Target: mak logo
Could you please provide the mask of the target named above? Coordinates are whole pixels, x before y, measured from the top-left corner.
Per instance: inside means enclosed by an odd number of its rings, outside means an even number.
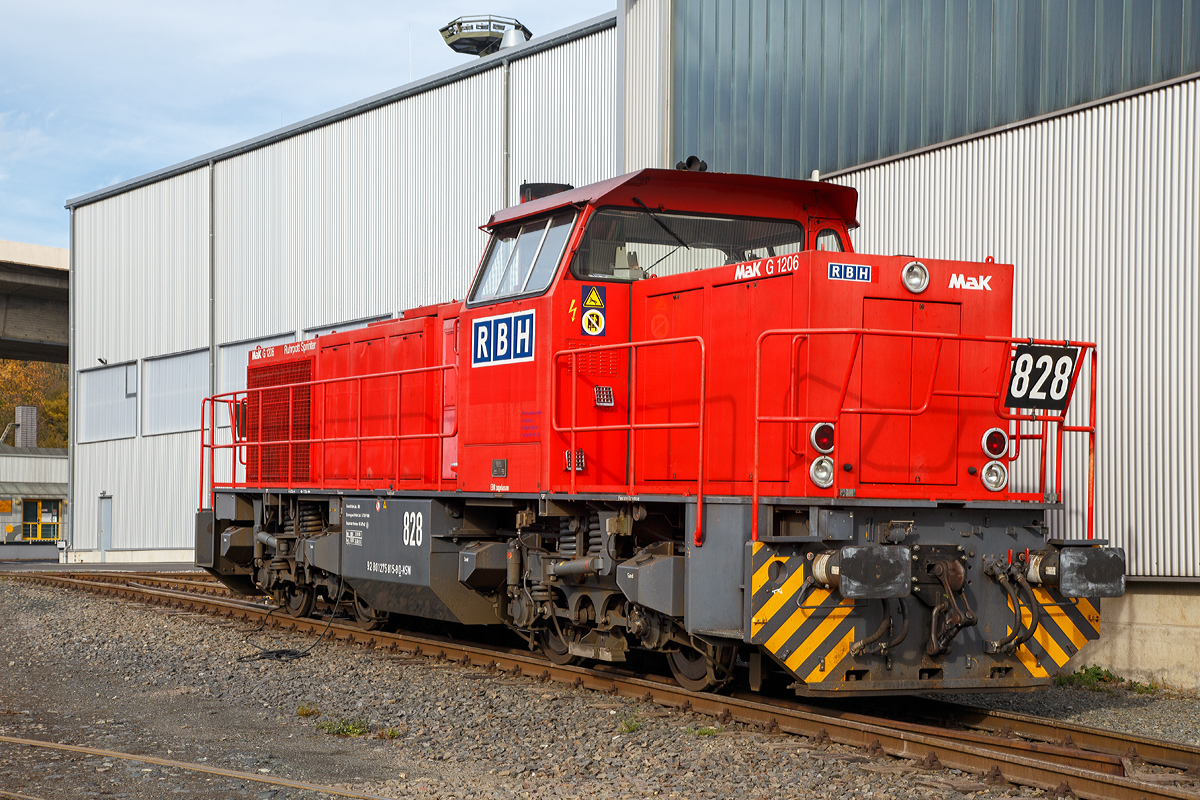
[[[487,366],[511,363],[534,361],[535,321],[535,310],[530,310],[473,320],[472,326],[472,366]]]
[[[734,280],[741,280],[751,278],[757,278],[762,276],[761,269],[762,261],[749,262],[736,266]]]
[[[963,274],[952,274],[949,283],[949,288],[954,289],[984,290],[991,291],[989,283],[992,276],[988,276],[968,277]]]

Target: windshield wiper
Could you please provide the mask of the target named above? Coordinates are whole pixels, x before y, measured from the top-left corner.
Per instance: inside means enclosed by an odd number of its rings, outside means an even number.
[[[658,225],[684,248],[690,250],[690,246],[682,239],[669,227],[647,206],[637,197],[633,197],[632,200],[644,209]]]

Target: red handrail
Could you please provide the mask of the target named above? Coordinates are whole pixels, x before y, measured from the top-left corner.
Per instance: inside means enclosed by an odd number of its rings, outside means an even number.
[[[627,457],[627,491],[630,496],[639,493],[635,477],[635,457],[636,437],[632,433],[639,430],[698,429],[697,503],[694,542],[697,547],[702,546],[704,467],[704,416],[706,397],[706,346],[701,336],[687,336],[660,340],[620,343],[557,351],[553,358],[551,394],[551,426],[556,433],[570,433],[570,471],[569,494],[577,494],[577,433],[625,430],[630,433]],[[636,402],[630,402],[629,422],[624,424],[579,426],[577,420],[578,355],[601,351],[630,350],[630,398],[636,398],[636,352],[642,348],[680,344],[695,342],[700,347],[700,366],[697,421],[674,423],[637,423],[635,416]],[[557,418],[558,400],[557,366],[559,359],[565,356],[571,357],[571,418],[569,426],[561,426]]]
[[[782,423],[835,422],[835,450],[838,446],[842,427],[839,423],[843,414],[865,414],[889,416],[917,416],[926,412],[934,396],[992,399],[997,417],[1016,422],[1015,452],[1007,457],[1008,466],[1019,456],[1021,439],[1036,438],[1041,440],[1039,491],[1045,496],[1047,446],[1050,423],[1056,424],[1056,495],[1061,498],[1062,489],[1063,433],[1068,432],[1088,433],[1089,454],[1087,538],[1094,538],[1095,426],[1097,351],[1095,342],[1053,340],[915,331],[897,331],[860,328],[780,328],[765,330],[758,338],[756,344],[755,405],[752,505],[752,540],[759,539],[760,469],[761,429],[762,423]],[[792,360],[797,339],[802,346],[812,335],[853,336],[853,348],[840,389],[836,410],[828,414],[779,416],[763,416],[761,412],[763,343],[771,336],[793,336]],[[924,403],[917,409],[846,408],[845,401],[864,335],[917,339],[935,339],[936,345],[929,386]],[[1065,398],[1065,410],[1059,414],[1033,414],[1008,413],[1003,404],[1014,347],[1021,344],[1080,348],[1082,352],[1076,363]],[[934,390],[944,340],[1002,344],[1007,345],[1005,368],[1000,371],[997,390],[993,392],[978,392]],[[1066,425],[1066,418],[1082,368],[1084,354],[1090,351],[1091,361],[1089,412],[1089,425]],[[1038,433],[1024,434],[1020,427],[1025,420],[1037,423]],[[796,370],[792,368],[791,375],[794,390]],[[833,489],[837,489],[837,474],[835,470]]]
[[[204,451],[208,452],[208,489],[210,508],[217,488],[250,487],[248,481],[237,481],[237,463],[248,464],[250,449],[256,450],[259,479],[261,484],[263,472],[262,447],[277,446],[286,448],[288,455],[288,475],[286,488],[295,488],[292,456],[296,445],[319,445],[321,473],[323,479],[325,447],[330,444],[355,442],[356,450],[354,488],[362,488],[362,443],[373,441],[389,441],[395,444],[395,464],[399,465],[399,445],[402,441],[452,438],[458,435],[458,419],[456,413],[452,430],[427,433],[399,434],[402,415],[402,381],[404,376],[435,372],[439,374],[442,413],[436,416],[436,425],[444,425],[446,380],[444,372],[453,371],[457,380],[457,364],[446,364],[348,377],[324,379],[262,387],[219,394],[203,400],[201,412],[201,442],[200,509],[204,508],[205,488]],[[355,423],[356,436],[338,437],[325,436],[311,437],[311,426],[308,438],[296,438],[294,426],[295,393],[297,389],[353,383],[358,399]],[[396,434],[362,436],[362,381],[396,377]],[[224,404],[231,416],[238,413],[238,406],[247,401],[252,394],[257,396],[259,404],[256,439],[252,440],[248,431],[241,431],[231,423],[231,443],[217,445],[217,404]],[[286,439],[264,442],[262,438],[263,412],[263,393],[287,389],[289,408]],[[216,454],[218,450],[230,450],[230,481],[216,480]],[[434,482],[441,482],[442,466],[442,448],[438,447],[435,458]],[[321,391],[321,418],[323,422],[326,391]],[[308,482],[305,486],[321,484],[320,478],[316,483]]]

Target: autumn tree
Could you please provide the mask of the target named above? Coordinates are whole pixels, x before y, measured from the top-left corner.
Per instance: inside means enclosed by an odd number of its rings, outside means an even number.
[[[66,448],[68,439],[68,403],[69,371],[67,365],[39,362],[0,360],[0,432],[15,419],[15,407],[20,406],[34,406],[38,408],[38,447]],[[5,443],[11,444],[14,440],[11,435]]]

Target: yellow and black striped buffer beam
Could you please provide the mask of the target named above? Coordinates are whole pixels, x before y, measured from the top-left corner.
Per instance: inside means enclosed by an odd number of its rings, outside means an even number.
[[[1069,600],[1038,587],[1032,591],[1039,605],[1039,625],[1032,638],[1017,649],[1016,656],[1024,668],[1035,678],[1046,678],[1053,674],[1089,641],[1099,638],[1100,619],[1097,604],[1086,599]],[[1022,624],[1026,631],[1032,623],[1032,611],[1022,605]],[[1009,614],[1013,613],[1012,601],[1008,601]],[[1012,628],[1008,625],[1006,632],[1011,633]]]
[[[855,636],[856,615],[854,602],[843,598],[836,592],[805,583],[808,565],[802,552],[794,546],[755,542],[751,544],[750,565],[750,625],[751,643],[761,645],[794,674],[807,683],[818,683],[839,674],[838,666],[846,659]]]

